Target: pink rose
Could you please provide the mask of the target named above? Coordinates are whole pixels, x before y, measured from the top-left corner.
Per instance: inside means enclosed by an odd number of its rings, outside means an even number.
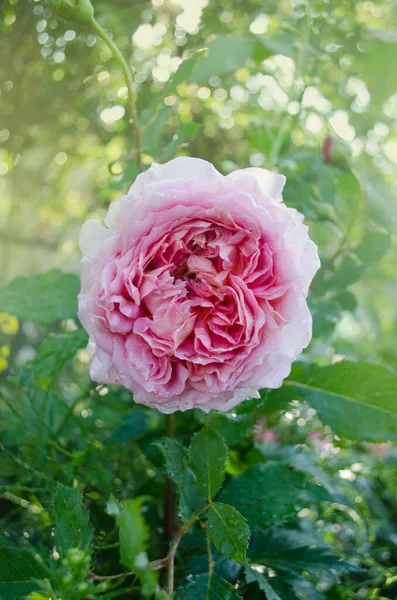
[[[163,165],[153,164],[147,172],[139,175],[127,194],[111,204],[104,226],[94,220],[86,221],[81,233],[82,263],[82,285],[79,297],[79,317],[95,346],[90,372],[92,379],[100,383],[121,385],[133,391],[135,401],[156,408],[165,413],[192,408],[227,410],[248,398],[257,397],[259,388],[278,388],[289,373],[293,361],[311,339],[311,318],[306,302],[309,285],[319,266],[317,248],[310,239],[302,215],[282,203],[281,194],[286,177],[262,169],[248,168],[223,177],[209,162],[182,156]]]

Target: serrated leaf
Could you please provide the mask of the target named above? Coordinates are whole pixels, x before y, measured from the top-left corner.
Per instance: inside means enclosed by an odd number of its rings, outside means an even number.
[[[291,470],[285,465],[268,463],[266,464],[259,464],[246,471],[241,475],[230,480],[221,493],[221,500],[233,506],[247,519],[251,529],[271,526],[273,524],[280,524],[294,517],[304,503],[304,495],[307,479],[304,474],[296,470]]]
[[[235,71],[244,66],[247,60],[252,57],[254,53],[255,43],[254,38],[241,34],[219,34],[207,44],[207,53],[200,57],[189,79],[189,82],[196,83],[205,83],[213,76],[218,76]]]
[[[377,441],[397,439],[397,374],[387,367],[363,362],[354,363],[349,361],[342,361],[333,365],[323,367],[311,366],[305,369],[296,365],[286,385],[293,385],[313,408],[317,410],[321,419],[333,429],[339,436],[354,439],[370,441]]]
[[[353,567],[332,552],[328,546],[319,545],[317,539],[298,531],[277,528],[271,527],[265,531],[261,531],[256,537],[250,549],[249,556],[251,562],[261,564],[287,576],[295,577],[300,576],[304,570],[313,575],[327,574],[331,579],[337,579],[339,574],[349,571]]]
[[[177,600],[242,600],[242,598],[231,584],[214,573],[210,574],[204,574],[192,578],[187,586],[178,588],[175,596]]]
[[[223,482],[228,449],[225,443],[218,433],[206,427],[194,435],[189,450],[191,467],[197,479],[198,490],[205,496],[210,499],[218,492]]]
[[[26,364],[23,369],[21,377],[21,384],[27,386],[37,386],[46,388],[52,383],[67,361],[73,358],[78,350],[86,346],[88,342],[88,335],[82,328],[70,333],[56,334],[50,334],[41,344],[34,359]]]
[[[192,471],[189,469],[184,449],[178,441],[174,439],[164,438],[157,445],[164,454],[166,461],[166,471],[170,478],[176,483],[179,500],[179,513],[182,520],[186,522],[195,511],[201,508],[205,505],[205,500],[198,492],[196,478]]]
[[[211,504],[208,513],[208,530],[211,540],[221,553],[229,558],[241,563],[246,563],[246,554],[250,536],[250,530],[244,517],[232,506],[218,502]]]
[[[22,319],[46,323],[50,323],[60,319],[77,318],[77,296],[79,292],[79,278],[73,274],[65,274],[58,270],[52,270],[47,273],[26,278],[18,278],[14,280],[6,287],[0,287],[0,312],[8,312]]]
[[[266,595],[266,600],[284,600],[276,592],[271,585],[267,576],[265,572],[262,572],[258,570],[248,566],[246,566],[244,570],[247,583],[256,583],[259,587]]]
[[[89,519],[89,514],[83,504],[83,494],[76,488],[72,488],[59,484],[55,493],[53,505],[54,521],[55,526],[54,541],[61,556],[64,556],[67,550],[71,548],[79,548],[86,551],[89,547],[93,536],[93,528]]]
[[[47,567],[28,551],[7,547],[0,547],[0,595],[3,600],[18,600],[33,591],[39,589],[39,582],[51,578],[51,573]]]

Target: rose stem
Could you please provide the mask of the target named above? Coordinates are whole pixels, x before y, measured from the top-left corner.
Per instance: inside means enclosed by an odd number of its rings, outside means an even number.
[[[101,38],[108,47],[119,64],[121,68],[127,85],[129,102],[129,110],[135,138],[136,158],[139,170],[140,172],[142,169],[141,142],[141,132],[135,100],[134,91],[134,84],[131,70],[127,61],[117,45],[112,39],[93,17],[90,24],[92,28],[100,39]]]
[[[167,476],[165,477],[164,494],[164,518],[163,541],[163,555],[167,555],[169,550],[169,544],[173,536],[175,528],[176,520],[175,500],[174,493],[174,485],[171,479]],[[166,436],[170,439],[174,437],[174,414],[165,415],[165,422]]]

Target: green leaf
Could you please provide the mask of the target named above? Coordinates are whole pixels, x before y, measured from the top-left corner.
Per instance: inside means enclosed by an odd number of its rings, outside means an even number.
[[[214,573],[210,574],[204,574],[192,578],[187,586],[178,588],[175,597],[178,600],[242,600],[242,598],[231,584]]]
[[[397,197],[379,176],[371,176],[361,172],[357,172],[356,175],[360,182],[368,203],[368,208],[370,216],[374,221],[393,233],[397,233]]]
[[[226,461],[228,449],[225,443],[218,433],[206,427],[194,435],[190,447],[190,465],[197,479],[198,488],[201,493],[210,499],[219,491],[223,481]]]
[[[363,362],[342,361],[333,365],[323,367],[311,366],[306,369],[299,367],[294,367],[291,379],[286,384],[294,386],[313,408],[317,410],[321,419],[333,429],[339,436],[357,440],[376,441],[397,439],[397,374],[387,367]]]
[[[18,600],[33,591],[39,589],[39,582],[51,578],[51,573],[46,566],[28,551],[7,547],[0,547],[0,597],[4,600]]]
[[[180,84],[188,81],[195,69],[198,62],[204,59],[207,52],[207,48],[203,48],[197,50],[187,58],[182,61],[174,75],[169,81],[165,87],[161,95],[163,98],[172,94]]]
[[[17,278],[6,287],[0,287],[0,312],[8,312],[21,319],[35,321],[42,323],[50,323],[60,319],[77,318],[77,296],[79,292],[79,279],[76,275],[63,273],[58,270],[53,270],[44,274],[26,278]]]
[[[147,527],[141,513],[141,506],[145,499],[143,496],[136,499],[125,501],[121,512],[117,516],[117,522],[119,526],[120,556],[121,563],[131,569],[134,569],[137,555],[146,550],[146,546],[148,535]]]
[[[307,479],[304,474],[285,465],[269,463],[265,464],[259,464],[246,471],[241,475],[230,480],[224,488],[221,494],[221,501],[232,505],[247,519],[251,529],[271,526],[275,524],[280,524],[294,517],[304,504],[304,495]]]
[[[285,31],[276,34],[272,36],[262,35],[258,36],[257,40],[260,45],[257,49],[257,58],[261,60],[273,55],[283,55],[291,58],[295,58],[296,54],[295,44],[296,38],[291,32]]]
[[[244,66],[247,60],[253,56],[255,44],[254,38],[239,34],[222,34],[217,36],[207,44],[207,48],[208,52],[198,60],[190,78],[188,82],[197,83],[205,83],[213,76],[218,76],[235,71]]]
[[[182,145],[186,145],[192,140],[196,137],[199,127],[197,123],[192,122],[190,123],[182,123],[179,125],[177,133],[173,137],[171,141],[166,145],[161,154],[160,158],[160,162],[165,162],[169,160],[174,157],[178,149]]]
[[[221,553],[229,558],[241,563],[246,563],[246,553],[250,537],[250,530],[244,517],[232,506],[217,502],[211,504],[208,513],[208,530],[211,540]]]
[[[264,531],[258,533],[250,550],[249,556],[251,562],[262,564],[269,568],[282,573],[284,577],[289,576],[295,577],[300,576],[302,572],[306,571],[313,575],[327,574],[331,579],[337,579],[337,575],[347,572],[353,567],[331,552],[329,547],[319,543],[317,538],[295,530],[279,529],[274,526]]]
[[[93,536],[93,528],[90,522],[88,513],[83,504],[83,494],[76,488],[71,488],[59,483],[54,497],[53,508],[55,528],[54,541],[61,556],[64,556],[67,550],[71,548],[79,548],[86,551],[89,547]]]
[[[373,105],[378,108],[393,94],[397,92],[397,83],[395,74],[389,65],[397,63],[397,36],[394,32],[378,30],[372,30],[371,37],[367,40],[361,42],[361,52],[357,58],[356,66],[358,75],[367,85]],[[383,60],[386,55],[387,60]]]
[[[52,383],[67,361],[74,357],[77,351],[87,345],[88,341],[88,335],[83,329],[79,329],[73,332],[61,334],[50,334],[41,344],[34,359],[26,364],[23,369],[21,377],[21,384],[27,386],[37,386],[46,388]]]
[[[196,415],[197,420],[203,424],[208,426],[222,437],[228,445],[232,445],[241,441],[242,439],[251,437],[255,415],[253,409],[245,411],[240,417],[235,411],[227,413],[220,413],[213,410],[206,414],[197,408]]]
[[[146,597],[150,597],[155,593],[157,586],[157,576],[156,572],[150,569],[146,549],[148,537],[148,530],[141,513],[141,507],[146,497],[140,497],[133,500],[129,500],[125,501],[122,511],[116,517],[119,528],[120,554],[120,561],[139,576],[142,588],[142,594]]]
[[[164,438],[157,445],[164,454],[166,461],[166,471],[170,478],[176,483],[179,500],[179,513],[182,520],[186,522],[195,511],[201,508],[205,505],[205,499],[198,494],[196,478],[192,471],[188,467],[184,449],[178,441],[174,439]]]
[[[390,250],[391,240],[390,234],[378,231],[368,231],[366,234],[360,244],[355,248],[354,253],[364,264],[369,265],[376,263]]]
[[[266,600],[285,600],[279,596],[270,584],[269,579],[264,570],[264,572],[259,571],[253,568],[246,566],[244,570],[247,583],[257,583],[260,589],[264,592],[266,596]]]

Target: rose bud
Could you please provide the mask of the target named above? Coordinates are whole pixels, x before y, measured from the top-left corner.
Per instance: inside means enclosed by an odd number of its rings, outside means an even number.
[[[223,176],[207,161],[181,156],[163,165],[154,164],[137,178],[127,194],[111,204],[104,225],[94,220],[87,221],[82,229],[80,242],[83,253],[78,315],[90,337],[93,354],[90,375],[95,382],[124,386],[133,392],[135,401],[168,413],[192,408],[228,410],[247,398],[259,397],[258,389],[279,387],[290,372],[291,364],[311,340],[312,322],[306,301],[309,286],[319,266],[317,247],[310,239],[301,214],[283,204],[281,196],[286,177],[260,168],[248,168]]]
[[[329,135],[324,142],[321,151],[324,162],[333,166],[343,171],[351,172],[351,167],[349,161],[351,154],[351,150],[348,144],[339,138],[335,138]]]
[[[59,16],[66,20],[74,21],[74,22],[87,25],[91,24],[94,14],[94,8],[90,0],[50,0],[51,4]]]

